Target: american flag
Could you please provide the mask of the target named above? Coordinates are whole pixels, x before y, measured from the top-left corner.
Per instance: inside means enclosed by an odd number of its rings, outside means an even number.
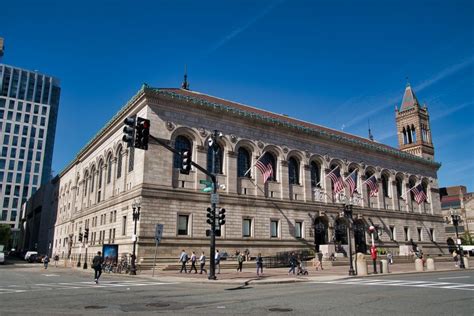
[[[412,190],[412,191],[414,194],[414,198],[417,203],[420,204],[425,201],[427,197],[425,192],[424,191],[422,184],[420,183],[419,185],[415,186]]]
[[[378,187],[377,182],[375,175],[370,176],[365,182],[368,186],[370,191],[370,196],[375,197],[373,196],[377,196],[378,191]]]
[[[346,179],[346,183],[348,184],[349,188],[349,193],[351,197],[352,197],[357,188],[357,172],[355,169]]]
[[[344,190],[344,183],[343,179],[340,174],[339,166],[335,167],[327,176],[329,176],[332,181],[334,187],[333,192],[333,194],[336,194]]]
[[[256,162],[256,166],[263,176],[264,183],[266,183],[268,179],[272,176],[273,172],[273,168],[272,163],[268,155],[266,153],[263,157]]]

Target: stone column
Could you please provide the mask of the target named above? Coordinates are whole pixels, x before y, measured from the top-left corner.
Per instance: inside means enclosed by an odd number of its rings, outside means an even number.
[[[378,190],[377,201],[377,205],[378,209],[384,209],[384,194],[383,190],[382,179],[381,178],[377,178],[377,186]]]
[[[126,163],[122,165],[122,174],[123,184],[122,191],[126,191],[127,187],[128,170],[129,160],[129,150],[125,150],[124,154],[123,155],[123,161]]]
[[[411,192],[407,192],[410,190],[410,185],[408,184],[406,184],[406,193],[405,197],[406,205],[406,211],[408,212],[412,212],[411,205]],[[414,212],[415,208],[415,206],[413,209]]]
[[[236,194],[237,192],[237,185],[238,177],[237,173],[238,165],[238,155],[236,152],[232,151],[228,151],[227,155],[228,159],[227,178],[227,192],[232,194]]]
[[[331,177],[326,176],[331,172],[331,169],[330,168],[326,168],[322,180],[321,178],[321,183],[324,183],[324,188],[325,192],[324,197],[324,202],[327,203],[333,203],[334,200],[333,199],[332,182],[330,178]]]
[[[367,178],[364,174],[360,176],[361,180],[361,186],[362,202],[362,207],[370,207],[370,197],[368,197],[368,191],[367,184],[363,183],[367,180]]]
[[[392,210],[398,210],[399,206],[399,201],[397,193],[396,185],[396,181],[391,181],[391,191],[392,201],[391,201],[392,206]]]
[[[303,181],[301,182],[304,187],[304,201],[308,202],[313,200],[313,196],[311,182],[311,169],[309,165],[304,165],[303,168],[303,175],[302,179]]]
[[[111,176],[110,174],[111,180],[111,184],[110,182],[109,187],[111,187],[111,192],[110,196],[112,197],[115,196],[115,184],[116,180],[117,162],[117,158],[115,157],[110,160],[109,163],[112,163],[111,172]]]
[[[288,161],[284,160],[281,160],[280,167],[280,189],[281,199],[292,199],[294,198],[290,196],[291,192],[289,183],[288,170]]]

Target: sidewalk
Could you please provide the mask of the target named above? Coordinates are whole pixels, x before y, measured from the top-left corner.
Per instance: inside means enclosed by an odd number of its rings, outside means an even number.
[[[196,273],[179,273],[179,271],[155,271],[155,278],[152,277],[152,271],[144,271],[138,275],[140,277],[150,279],[156,279],[162,281],[174,282],[201,283],[214,283],[237,284],[245,285],[252,284],[272,284],[302,282],[329,281],[348,278],[348,266],[338,266],[334,267],[330,266],[321,271],[315,271],[312,266],[307,267],[309,274],[305,276],[293,275],[288,275],[288,268],[280,268],[264,269],[264,275],[257,278],[256,269],[244,269],[242,273],[232,269],[221,269],[221,274],[216,274],[217,280],[208,280],[207,275]],[[431,271],[419,272],[416,273],[414,263],[389,265],[389,274],[372,274],[373,270],[371,265],[368,266],[369,275],[366,277],[389,275],[419,273],[428,273]],[[440,262],[436,264],[436,272],[449,271],[465,271],[455,267],[453,262]]]

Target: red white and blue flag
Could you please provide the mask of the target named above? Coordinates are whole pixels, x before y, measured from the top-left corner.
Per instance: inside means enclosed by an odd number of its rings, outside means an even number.
[[[349,193],[351,197],[352,197],[354,193],[357,189],[357,170],[354,170],[345,180],[349,188]]]
[[[370,196],[375,197],[373,196],[377,196],[378,190],[377,180],[375,176],[376,175],[373,175],[369,177],[364,183],[366,183],[368,187],[370,192]]]
[[[329,176],[333,184],[333,194],[336,194],[344,190],[344,183],[343,179],[340,174],[340,171],[339,166],[336,166],[330,173],[325,176]]]
[[[272,162],[266,153],[263,157],[256,162],[256,166],[263,176],[264,183],[266,183],[268,179],[272,176],[273,172],[273,169]]]
[[[414,198],[417,203],[420,204],[426,200],[427,198],[427,196],[425,192],[424,191],[422,184],[420,182],[420,184],[416,186],[412,189],[413,195],[414,193]]]

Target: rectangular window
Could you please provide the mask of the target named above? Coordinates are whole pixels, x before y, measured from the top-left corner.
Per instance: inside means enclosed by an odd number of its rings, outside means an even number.
[[[418,240],[418,241],[422,241],[422,228],[418,227],[417,226]]]
[[[410,239],[409,232],[409,227],[406,227],[405,225],[404,229],[405,241],[408,241]]]
[[[127,216],[123,216],[122,221],[122,234],[123,236],[126,235],[127,221]]]
[[[302,237],[303,227],[303,222],[299,221],[296,221],[295,224],[295,238],[302,238],[303,236]]]
[[[189,219],[189,215],[178,215],[178,235],[188,235],[188,229]]]
[[[251,237],[252,225],[252,219],[243,219],[242,226],[242,236],[245,237]]]
[[[432,228],[429,229],[430,236],[429,236],[431,241],[435,241],[434,229]]]
[[[275,238],[279,236],[278,232],[279,226],[279,221],[277,220],[271,220],[270,223],[270,236],[273,238]]]
[[[396,241],[395,228],[394,226],[389,226],[392,240],[395,241]]]

